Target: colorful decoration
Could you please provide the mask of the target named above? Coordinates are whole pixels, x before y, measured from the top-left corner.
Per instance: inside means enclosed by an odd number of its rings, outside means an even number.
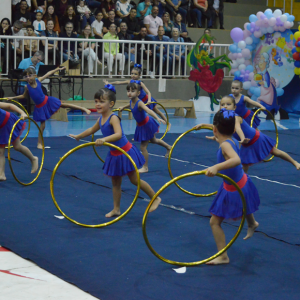
[[[214,56],[206,51],[206,47],[203,43],[203,39],[211,46],[211,42],[214,38],[208,35],[204,34],[199,40],[187,57],[187,62],[189,66],[195,68],[190,73],[189,80],[194,81],[195,83],[196,96],[193,98],[198,99],[200,92],[200,87],[208,93],[211,101],[210,105],[212,112],[214,109],[213,104],[220,104],[215,98],[215,93],[218,89],[222,83],[224,77],[224,73],[223,68],[227,68],[231,69],[230,60],[226,54],[214,58]]]
[[[294,72],[296,75],[300,75],[300,25],[298,28],[299,31],[295,32],[294,37],[296,39],[295,46],[292,50],[293,56],[292,54],[294,61],[295,59],[294,65],[295,67]]]

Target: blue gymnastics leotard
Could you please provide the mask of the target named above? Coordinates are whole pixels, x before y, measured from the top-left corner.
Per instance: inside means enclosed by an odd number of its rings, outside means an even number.
[[[138,105],[138,103],[142,100],[138,100],[133,108],[132,107],[132,102],[130,99],[130,108],[135,119],[137,123],[137,125],[134,136],[134,140],[140,142],[144,141],[148,141],[152,139],[159,128],[159,124],[150,116],[148,116],[144,110],[139,110]]]
[[[223,182],[218,190],[218,192],[209,210],[213,215],[227,219],[237,219],[241,217],[243,208],[242,201],[238,192],[235,187],[225,180]],[[253,213],[258,210],[260,200],[257,189],[247,174],[245,174],[242,168],[241,164],[236,167],[221,171],[219,172],[229,177],[235,181],[241,189],[245,197],[247,210],[247,215]],[[229,139],[224,142],[228,142],[230,144],[237,154],[239,154],[238,142],[235,139],[231,140]],[[222,151],[221,146],[217,153],[217,162],[221,163],[225,161]]]
[[[103,167],[103,171],[105,175],[112,176],[123,176],[135,170],[134,167],[128,158],[122,153],[114,148],[110,147],[110,151],[109,151],[104,163]],[[120,125],[122,130],[122,137],[117,141],[111,143],[121,148],[131,156],[135,163],[138,169],[144,166],[145,160],[141,152],[137,149],[135,145],[131,144],[127,139],[123,131],[122,125],[120,121]],[[113,127],[110,123],[111,116],[115,116],[120,119],[116,114],[112,114],[103,125],[101,124],[102,120],[102,115],[99,120],[99,125],[104,137],[110,136],[115,133]]]
[[[0,108],[0,147],[2,148],[6,146],[7,146],[9,139],[10,134],[13,126],[19,118],[18,116],[13,113],[6,112],[6,111]],[[26,127],[26,124],[22,119],[17,125],[14,130],[11,141],[12,144],[17,138],[19,138]]]
[[[49,96],[44,95],[44,94],[41,87],[41,83],[37,78],[36,80],[37,84],[37,88],[33,88],[28,84],[27,86],[30,97],[31,97],[35,104],[35,106],[33,114],[33,119],[38,122],[42,122],[47,120],[59,109],[61,105],[61,101],[55,97]]]
[[[244,119],[241,124],[241,128],[246,138],[250,138],[250,142],[247,144],[242,144],[240,151],[240,156],[242,164],[254,164],[260,162],[268,156],[276,144],[275,140],[267,136],[261,132],[251,127]],[[240,140],[239,136],[234,132],[234,138]]]
[[[141,81],[139,80],[131,80],[130,83],[136,83],[140,85],[141,87],[140,94],[138,98],[144,102],[146,105],[148,101],[148,95],[144,90],[141,85]],[[153,104],[148,105],[149,109],[153,110],[153,108],[157,105],[153,103]],[[158,102],[152,97],[151,96],[151,101],[148,102]]]
[[[245,120],[249,125],[251,124],[251,120],[253,116],[254,112],[248,109],[246,106],[244,99],[244,95],[241,95],[241,97],[238,103],[236,103],[236,107],[235,112]],[[261,121],[260,120],[257,115],[256,115],[253,122],[253,128],[257,128],[260,124]],[[235,98],[233,95],[233,94],[228,95],[232,97]]]

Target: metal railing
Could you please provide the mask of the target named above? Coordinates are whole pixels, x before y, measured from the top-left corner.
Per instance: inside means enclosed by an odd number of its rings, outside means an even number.
[[[130,53],[128,53],[128,60],[124,63],[125,55],[125,45],[130,49],[134,50],[135,56],[134,63],[141,64],[146,75],[141,75],[144,77],[150,77],[149,71],[153,71],[156,78],[173,77],[177,78],[188,77],[190,69],[186,63],[186,57],[195,45],[195,43],[181,43],[150,41],[106,40],[61,38],[45,37],[13,36],[0,36],[0,41],[4,43],[4,47],[0,47],[0,65],[5,67],[6,71],[1,74],[6,76],[9,70],[18,68],[19,62],[25,58],[30,57],[38,50],[43,50],[45,56],[44,63],[46,64],[61,65],[66,59],[65,52],[68,52],[67,59],[71,59],[70,53],[71,47],[71,43],[75,43],[75,52],[72,57],[78,57],[81,65],[80,70],[80,76],[108,77],[110,74],[112,78],[118,76],[130,77],[132,65],[130,63]],[[113,70],[109,75],[109,65],[111,64],[111,54],[112,46],[119,43],[119,53],[123,55],[119,63],[124,65],[124,68],[118,68],[115,58]],[[216,44],[208,45],[215,57],[225,54],[229,55],[228,44]],[[172,59],[172,52],[176,46],[179,52],[178,59]],[[82,43],[88,43],[86,48],[90,49],[85,56],[81,47]],[[29,49],[25,49],[23,40],[29,40]],[[104,52],[104,43],[109,43],[109,52]],[[231,77],[227,68],[224,71],[226,77]],[[13,47],[17,41],[21,41],[19,47]],[[63,47],[64,41],[68,43],[67,49]],[[101,57],[102,67],[98,62],[98,57]],[[56,44],[51,51],[49,44]],[[93,74],[91,69],[96,70]],[[93,50],[91,45],[95,45]],[[107,63],[108,68],[104,68]],[[59,62],[56,61],[59,57]]]
[[[270,1],[268,0],[267,1],[267,6],[270,7],[271,7],[271,6],[273,1],[273,5],[272,7],[276,7],[277,6],[276,4],[276,0],[272,0],[274,1],[270,0]],[[283,7],[282,9],[284,14],[286,11],[286,0],[283,0]],[[293,13],[293,4],[294,0],[290,0],[291,4],[290,14],[292,15]]]

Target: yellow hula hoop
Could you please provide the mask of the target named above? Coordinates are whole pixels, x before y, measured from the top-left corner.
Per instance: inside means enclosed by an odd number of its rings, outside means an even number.
[[[29,133],[30,129],[30,121],[29,117],[30,117],[27,111],[23,105],[17,101],[12,99],[2,98],[0,98],[0,101],[11,101],[16,104],[20,106],[26,114],[28,118],[28,127],[27,132],[23,139],[22,138],[21,143],[26,139]],[[4,147],[7,149],[8,147],[9,146]],[[9,147],[13,147],[12,145]]]
[[[147,106],[151,104],[157,104],[164,110],[167,120],[166,129],[163,135],[160,139],[162,140],[164,138],[168,131],[169,123],[169,119],[168,114],[164,106],[158,102],[150,102],[146,103]]]
[[[276,143],[275,147],[278,148],[279,138],[278,134],[278,130],[276,122],[273,115],[272,114],[269,110],[263,110],[262,108],[258,108],[260,109],[256,110],[252,117],[251,121],[250,126],[253,127],[253,124],[255,116],[261,111],[267,112],[271,117],[275,127],[276,137]],[[272,160],[274,157],[274,155],[273,155],[268,159],[263,160],[264,162],[268,162]]]
[[[13,176],[18,183],[24,186],[28,186],[33,184],[38,178],[42,170],[42,169],[44,162],[45,149],[44,145],[44,141],[42,133],[39,126],[38,125],[34,120],[28,117],[28,119],[32,121],[37,127],[42,138],[43,151],[42,154],[42,159],[39,170],[36,177],[30,182],[28,183],[24,183],[19,180],[16,176],[13,170],[13,168],[11,163],[10,148],[11,150],[10,144],[11,146],[11,141],[14,130],[16,126],[22,119],[17,120],[15,124],[13,126],[9,137],[8,146],[8,159],[10,168]]]
[[[168,163],[168,168],[171,179],[175,178],[174,177],[171,170],[171,161],[172,153],[176,145],[180,139],[190,132],[196,130],[196,129],[192,128],[192,129],[189,130],[180,135],[173,144],[169,154]],[[193,193],[184,189],[175,181],[175,185],[182,191],[187,194],[197,197],[209,197],[216,194],[217,192],[217,191],[207,194],[201,194]],[[198,130],[203,129],[213,130],[211,128],[206,126],[203,126],[199,129],[197,129]]]
[[[120,151],[121,152],[130,160],[134,167],[136,172],[138,181],[136,194],[135,195],[134,199],[126,211],[122,214],[116,218],[111,221],[105,223],[93,225],[86,224],[80,223],[72,219],[65,214],[61,209],[58,204],[54,195],[54,178],[57,171],[62,162],[70,155],[78,150],[86,147],[96,145],[94,144],[96,143],[93,142],[85,144],[76,147],[67,152],[59,161],[56,165],[53,171],[50,182],[50,189],[52,198],[55,205],[59,212],[67,219],[71,222],[77,225],[90,228],[96,228],[105,227],[117,222],[121,219],[126,216],[133,207],[137,200],[139,194],[140,188],[140,177],[139,172],[134,161],[133,160],[124,150],[112,144],[104,142],[103,144],[104,146],[108,146]]]
[[[148,239],[146,232],[146,223],[149,210],[152,204],[157,197],[168,187],[172,184],[184,178],[199,175],[204,175],[206,171],[205,170],[201,171],[196,171],[184,174],[174,178],[161,187],[153,197],[149,203],[144,214],[142,224],[143,235],[146,243],[149,249],[156,257],[165,262],[173,265],[182,266],[195,266],[203,264],[208,262],[214,259],[222,254],[230,248],[240,234],[243,227],[245,221],[246,211],[246,202],[243,193],[236,183],[230,178],[222,174],[217,173],[216,176],[223,178],[230,182],[236,188],[240,195],[243,205],[243,213],[240,225],[236,233],[230,242],[221,250],[214,255],[210,257],[200,261],[192,262],[181,262],[170,260],[164,257],[157,253],[151,245]]]

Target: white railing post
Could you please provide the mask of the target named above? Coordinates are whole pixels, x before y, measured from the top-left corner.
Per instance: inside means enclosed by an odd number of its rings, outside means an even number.
[[[159,77],[160,81],[162,79],[163,67],[163,45],[160,45],[160,50],[159,48],[160,52],[159,67]]]

